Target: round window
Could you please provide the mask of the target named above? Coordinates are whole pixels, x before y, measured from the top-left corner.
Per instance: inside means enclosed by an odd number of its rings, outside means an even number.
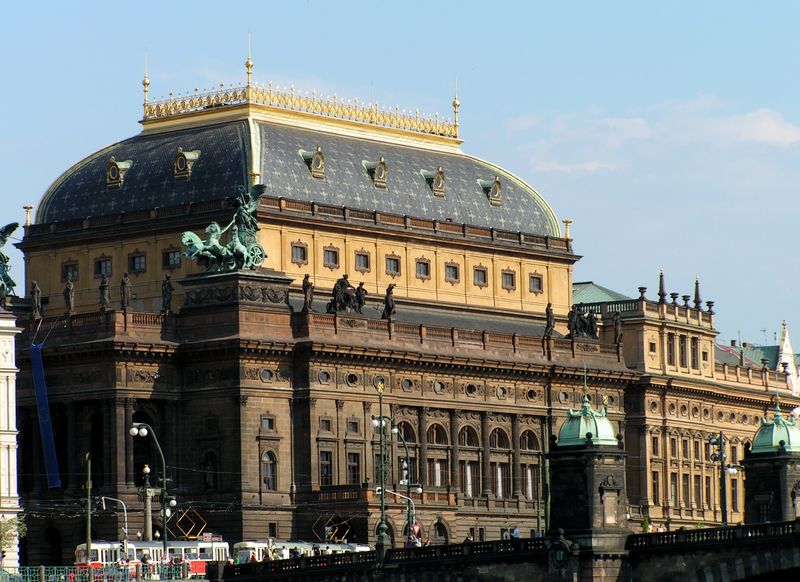
[[[609,395],[606,399],[606,404],[607,406],[611,406],[614,405],[615,401],[614,397]]]
[[[686,405],[682,405],[680,409],[680,411],[681,415],[686,416],[688,412],[688,408]]]
[[[320,371],[318,375],[319,382],[322,384],[327,384],[329,383],[331,378],[331,374],[329,372],[325,371]]]
[[[443,393],[445,389],[445,385],[443,382],[439,381],[435,381],[433,385],[433,389],[435,393],[439,394]]]
[[[709,409],[704,409],[703,412],[703,418],[707,420],[708,419],[710,418],[710,413]]]
[[[699,415],[699,408],[695,406],[695,407],[692,408],[692,416],[694,417],[698,417]]]
[[[413,381],[407,378],[402,380],[401,385],[403,390],[406,391],[411,391],[413,387]]]
[[[273,372],[270,370],[265,368],[261,370],[260,376],[262,381],[265,382],[271,382],[274,376]]]
[[[500,399],[505,399],[507,396],[507,389],[501,386],[497,388],[496,393],[497,397]]]
[[[533,389],[529,389],[526,394],[527,398],[527,399],[532,401],[536,399],[536,391]]]
[[[658,410],[658,403],[654,401],[651,401],[650,406],[651,413],[652,412],[657,412]]]
[[[717,419],[720,421],[724,420],[724,413],[720,411],[717,415]]]
[[[672,404],[669,404],[668,410],[670,414],[675,414],[676,410],[676,406],[674,403],[670,403]]]
[[[473,384],[468,384],[465,389],[466,394],[469,396],[474,396],[477,392],[477,387]]]
[[[565,391],[560,391],[558,394],[558,401],[563,404],[567,402],[568,400],[568,395]]]
[[[377,388],[381,385],[386,385],[384,377],[380,375],[373,376],[373,386]],[[347,376],[347,383],[351,385],[355,385],[358,381],[358,375],[352,373]]]
[[[345,380],[347,384],[352,386],[353,385],[357,384],[358,380],[358,375],[354,373],[350,373],[346,375]]]
[[[743,423],[747,423],[749,419],[748,415],[747,414],[743,414],[741,418],[741,422]]]

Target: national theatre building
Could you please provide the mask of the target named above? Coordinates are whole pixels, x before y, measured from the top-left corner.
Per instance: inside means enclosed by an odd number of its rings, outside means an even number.
[[[134,422],[152,426],[165,457],[167,490],[178,504],[167,525],[170,538],[214,531],[230,542],[251,539],[345,539],[374,544],[380,515],[379,485],[385,468],[387,520],[391,542],[402,545],[410,517],[416,531],[436,543],[499,538],[503,530],[519,527],[524,538],[562,524],[550,523],[548,449],[570,409],[580,409],[585,394],[595,409],[605,409],[627,454],[627,495],[636,529],[643,520],[670,528],[720,522],[719,463],[713,462],[709,438],[724,431],[730,462],[737,464],[760,419],[778,398],[787,416],[800,402],[794,392],[795,366],[750,366],[717,347],[713,302],[702,303],[698,284],[692,296],[669,293],[662,274],[658,291],[641,288],[631,298],[592,283],[573,282],[574,254],[568,219],[561,222],[543,197],[513,173],[461,151],[457,97],[452,121],[253,84],[249,57],[245,86],[152,102],[145,76],[142,133],[93,153],[64,172],[43,195],[19,245],[25,256],[27,303],[18,307],[18,368],[19,489],[30,532],[23,542],[23,563],[70,563],[74,546],[85,539],[86,453],[91,455],[92,492],[127,502],[130,537],[144,529],[140,489],[147,464],[158,505],[162,466],[152,439],[130,436]],[[31,343],[41,345],[61,488],[48,488],[32,375]],[[121,509],[94,507],[93,539],[117,539],[123,523]],[[744,519],[742,473],[727,476],[729,520]],[[382,409],[387,428],[384,451],[376,423]],[[153,511],[156,532],[164,528],[159,511]]]

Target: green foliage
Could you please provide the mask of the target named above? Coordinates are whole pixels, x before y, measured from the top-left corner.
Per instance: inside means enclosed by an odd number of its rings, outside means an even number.
[[[27,533],[27,526],[24,519],[24,515],[20,514],[18,516],[11,518],[0,520],[0,549],[4,549],[9,547],[14,543],[16,538],[23,538]]]
[[[649,531],[650,521],[648,516],[645,516],[642,521],[641,528],[642,526],[642,533],[648,533]]]

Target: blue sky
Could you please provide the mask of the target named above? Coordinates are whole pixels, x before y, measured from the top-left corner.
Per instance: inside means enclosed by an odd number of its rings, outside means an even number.
[[[640,284],[655,298],[659,268],[665,269],[668,291],[691,293],[695,276],[700,275],[703,298],[714,300],[720,337],[770,343],[785,318],[800,342],[800,319],[793,314],[800,278],[794,225],[800,208],[800,139],[798,3],[696,2],[651,3],[415,2],[308,2],[70,3],[10,4],[4,8],[5,28],[0,38],[6,82],[0,126],[0,191],[4,211],[1,222],[23,221],[22,204],[35,203],[60,173],[89,153],[139,132],[144,54],[148,54],[152,97],[243,82],[248,33],[252,33],[254,79],[345,98],[376,99],[382,104],[448,115],[457,77],[464,151],[503,166],[529,182],[550,202],[559,218],[571,218],[575,250],[584,257],[575,268],[575,280],[592,280],[634,297]],[[23,282],[20,254],[13,250],[14,278]]]

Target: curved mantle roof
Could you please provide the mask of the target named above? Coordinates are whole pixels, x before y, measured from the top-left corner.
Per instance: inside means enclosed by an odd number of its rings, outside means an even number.
[[[535,190],[516,177],[494,165],[465,154],[456,147],[417,146],[409,140],[370,139],[369,134],[345,133],[307,123],[294,125],[252,115],[250,111],[232,120],[230,115],[213,124],[214,116],[144,132],[94,153],[63,173],[46,192],[37,208],[36,223],[49,223],[227,198],[234,195],[237,186],[249,183],[250,176],[255,174],[271,196],[472,225],[541,235],[560,236],[560,229],[554,212]],[[200,150],[188,180],[174,179],[173,164],[178,147],[185,152]],[[106,166],[112,155],[117,162],[130,160],[131,164],[120,187],[108,188],[106,181]],[[325,158],[325,178],[314,178],[299,150],[315,151],[320,146]],[[386,188],[375,187],[363,161],[376,162],[383,156],[388,167]],[[442,167],[445,178],[445,196],[435,196],[421,171],[433,172]],[[500,179],[502,204],[491,205],[484,189],[497,175]]]

